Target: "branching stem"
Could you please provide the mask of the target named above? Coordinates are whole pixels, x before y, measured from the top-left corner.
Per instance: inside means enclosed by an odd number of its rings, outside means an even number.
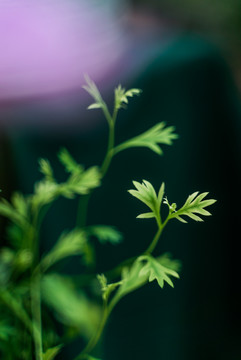
[[[89,342],[79,356],[73,360],[77,360],[84,359],[86,355],[90,353],[94,348],[99,340],[101,336],[109,316],[112,311],[116,305],[122,297],[117,296],[112,298],[109,305],[107,305],[107,302],[104,302],[104,307],[103,316],[99,327],[95,335],[91,338]],[[151,254],[154,250],[159,240],[163,230],[166,225],[168,221],[168,216],[162,225],[160,218],[157,218],[158,230],[155,235],[150,245],[141,255],[147,255]],[[137,257],[132,257],[119,264],[119,266],[108,273],[108,276],[112,275],[119,275],[124,266],[129,266],[135,261]]]

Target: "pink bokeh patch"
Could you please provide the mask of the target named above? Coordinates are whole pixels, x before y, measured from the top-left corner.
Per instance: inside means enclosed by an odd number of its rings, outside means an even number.
[[[113,17],[99,5],[91,7],[89,2],[72,0],[0,0],[0,101],[57,93],[70,90],[83,85],[83,74],[86,73],[96,80],[103,78],[111,67],[116,63],[121,55],[124,46],[123,35]]]

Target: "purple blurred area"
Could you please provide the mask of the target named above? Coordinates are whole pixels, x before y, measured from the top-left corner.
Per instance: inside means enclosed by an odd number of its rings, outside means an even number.
[[[80,87],[84,83],[83,74],[87,73],[96,81],[106,78],[119,60],[123,51],[124,41],[118,22],[107,8],[97,4],[93,6],[91,1],[57,0],[12,0],[6,1],[0,0],[0,103],[12,102],[21,100],[25,101],[33,98],[71,91]]]
[[[91,101],[90,96],[81,88],[85,82],[84,75],[88,74],[101,89],[103,95],[109,97],[115,87],[120,83],[124,85],[140,74],[143,68],[157,50],[169,41],[174,32],[164,19],[160,20],[152,11],[132,9],[127,1],[107,0],[100,2],[93,0],[44,0],[40,2],[31,0],[12,0],[6,1],[0,0],[0,127],[39,127],[43,129],[53,127],[54,132],[69,125],[86,126],[95,126],[96,117],[86,113],[86,108]]]

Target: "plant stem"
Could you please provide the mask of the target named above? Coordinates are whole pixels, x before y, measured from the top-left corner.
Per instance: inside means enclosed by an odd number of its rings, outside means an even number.
[[[39,216],[39,211],[37,210],[34,215],[33,220],[33,226],[32,249],[33,257],[32,274],[30,280],[30,289],[31,309],[32,319],[33,333],[33,337],[35,352],[35,360],[42,360],[42,354],[43,350],[42,345],[42,332],[41,309],[41,297],[40,286],[41,274],[39,264],[39,239],[38,234],[40,225]]]
[[[146,255],[151,254],[154,250],[159,240],[161,234],[163,230],[163,227],[159,227],[159,228],[150,245],[149,246],[142,255]]]
[[[113,123],[113,116],[111,116],[111,115],[106,104],[103,104],[102,110],[107,121],[109,125],[112,123]]]
[[[98,342],[101,336],[111,311],[114,308],[109,309],[105,301],[104,303],[104,309],[102,318],[99,326],[96,333],[94,335],[89,341],[86,346],[83,350],[74,360],[77,360],[84,359],[88,353],[89,354],[92,351]]]
[[[84,349],[79,356],[78,356],[73,360],[77,360],[84,359],[86,355],[90,353],[91,351],[96,345],[100,338],[107,321],[110,314],[116,305],[122,297],[123,296],[115,296],[117,297],[113,297],[112,301],[110,303],[108,307],[105,301],[104,306],[104,311],[101,323],[96,333],[90,340]],[[161,234],[167,222],[167,220],[166,220],[163,225],[158,221],[159,226],[158,230],[153,239],[153,240],[148,248],[141,254],[144,255],[151,254],[154,250],[157,244]],[[123,262],[116,268],[111,271],[112,275],[115,273],[117,275],[125,265],[130,265],[135,261],[136,257],[133,257],[128,259]]]
[[[102,319],[99,327],[96,333],[90,340],[84,349],[74,360],[80,360],[85,358],[87,354],[89,354],[96,345],[100,338],[109,316],[116,304],[118,303],[122,296],[113,297],[108,307],[106,300],[104,303],[104,310]],[[155,235],[151,243],[148,247],[141,255],[148,255],[152,253],[157,245],[158,242],[163,230],[169,220],[168,216],[162,225],[160,214],[158,213],[156,217],[158,228],[158,230]],[[108,276],[115,276],[120,275],[121,270],[125,266],[131,265],[135,261],[137,257],[133,257],[124,261],[120,264],[114,269],[108,272]]]
[[[105,175],[110,165],[111,161],[113,157],[113,151],[115,136],[115,131],[114,121],[113,121],[109,123],[109,135],[107,152],[104,160],[102,164],[101,168],[102,178]]]
[[[83,356],[89,353],[95,346],[99,340],[103,331],[105,325],[110,314],[115,306],[119,301],[122,297],[114,297],[108,306],[104,303],[104,312],[102,320],[96,334],[94,336],[89,342],[86,347],[80,355],[74,360],[79,360],[83,358]],[[158,218],[157,224],[158,222],[158,230],[153,239],[153,240],[149,246],[146,250],[142,255],[144,255],[151,254],[154,250],[157,244],[161,234],[167,222],[167,219],[162,225]],[[115,269],[112,271],[120,270],[122,269],[124,265],[129,265],[133,263],[135,261],[136,257],[135,257],[128,259],[122,263]]]
[[[38,360],[42,360],[42,333],[41,312],[41,303],[40,284],[40,280],[41,276],[39,270],[36,270],[33,275],[31,279],[30,289],[31,299],[31,307],[33,326],[33,335],[35,350],[35,359]]]
[[[117,267],[113,269],[106,272],[105,271],[105,276],[110,279],[114,278],[120,275],[121,271],[125,266],[129,266],[136,260],[138,256],[147,255],[152,253],[157,245],[157,244],[164,229],[169,219],[167,218],[164,222],[163,224],[158,220],[157,219],[158,229],[152,241],[146,250],[140,255],[129,258],[120,263]]]
[[[169,219],[167,217],[163,224],[158,220],[157,221],[158,226],[158,230],[151,243],[144,253],[141,255],[148,255],[152,253],[156,247],[160,237]]]

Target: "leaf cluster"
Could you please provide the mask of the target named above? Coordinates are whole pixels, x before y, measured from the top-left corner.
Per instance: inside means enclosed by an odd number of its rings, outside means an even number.
[[[165,282],[172,287],[174,287],[171,277],[180,278],[176,270],[180,271],[180,262],[171,258],[169,254],[165,254],[156,258],[151,255],[144,255],[137,257],[135,261],[129,266],[124,266],[122,270],[121,280],[113,283],[108,283],[107,279],[104,274],[98,275],[98,279],[101,287],[103,300],[107,303],[109,299],[109,311],[112,311],[116,304],[125,296],[143,286],[149,282],[156,280],[159,286],[163,288]]]
[[[118,245],[124,238],[115,226],[100,224],[88,226],[78,222],[73,229],[64,229],[49,251],[40,256],[39,247],[41,225],[51,205],[61,196],[71,200],[77,197],[81,200],[88,199],[94,190],[102,184],[102,180],[110,165],[114,155],[124,150],[135,147],[146,147],[160,156],[163,152],[160,144],[171,145],[177,136],[173,127],[161,122],[139,135],[120,144],[115,145],[115,124],[119,110],[126,107],[130,98],[140,95],[141,91],[135,88],[127,90],[120,85],[114,89],[114,102],[113,111],[109,110],[94,82],[87,76],[84,88],[95,101],[87,109],[101,109],[109,126],[109,137],[107,151],[102,166],[92,166],[87,169],[73,158],[66,148],[62,148],[57,155],[66,173],[66,181],[58,182],[50,162],[46,159],[39,159],[39,169],[44,178],[35,184],[33,193],[27,196],[15,191],[10,201],[0,199],[0,214],[9,220],[7,235],[9,239],[9,246],[0,250],[0,311],[3,315],[0,321],[0,353],[16,360],[25,358],[29,359],[33,357],[33,344],[36,360],[53,360],[59,353],[66,340],[71,341],[77,337],[83,337],[88,344],[74,360],[101,360],[92,356],[91,352],[99,340],[107,320],[116,304],[125,296],[154,280],[162,289],[165,284],[174,287],[173,278],[179,278],[180,262],[173,259],[168,253],[155,257],[153,252],[167,223],[173,218],[186,223],[185,216],[199,222],[203,220],[200,216],[212,215],[205,209],[214,203],[215,199],[206,199],[207,193],[194,193],[189,196],[183,206],[178,209],[176,203],[170,204],[165,196],[165,183],[156,191],[151,183],[145,179],[141,182],[133,181],[134,189],[129,190],[130,194],[148,207],[148,212],[137,215],[138,219],[156,219],[157,230],[149,246],[142,254],[126,260],[119,264],[113,269],[104,274],[95,274],[95,248],[96,238],[103,246],[107,244]],[[81,274],[77,277],[61,274],[53,270],[56,262],[79,255]],[[65,339],[60,339],[53,324],[57,321],[62,324],[66,330]],[[162,204],[168,205],[169,212],[163,222],[162,215]],[[96,298],[94,286],[98,279],[100,297]],[[89,202],[85,201],[86,211]]]
[[[157,194],[150,182],[143,180],[142,184],[134,180],[133,183],[137,190],[128,190],[131,195],[135,197],[148,206],[151,212],[141,214],[136,217],[138,218],[145,219],[152,218],[156,218],[157,222],[158,222],[160,227],[162,226],[161,215],[161,207],[162,203],[166,204],[169,209],[169,213],[167,217],[164,222],[165,226],[168,221],[172,219],[176,219],[184,223],[188,222],[181,216],[186,216],[196,221],[203,221],[203,219],[199,216],[197,214],[205,216],[209,216],[212,214],[204,208],[214,204],[217,201],[213,199],[208,199],[202,200],[209,194],[206,192],[199,194],[199,192],[195,192],[189,196],[184,204],[181,208],[177,210],[177,204],[175,203],[169,204],[167,197],[163,198],[165,189],[165,185],[163,182]]]

